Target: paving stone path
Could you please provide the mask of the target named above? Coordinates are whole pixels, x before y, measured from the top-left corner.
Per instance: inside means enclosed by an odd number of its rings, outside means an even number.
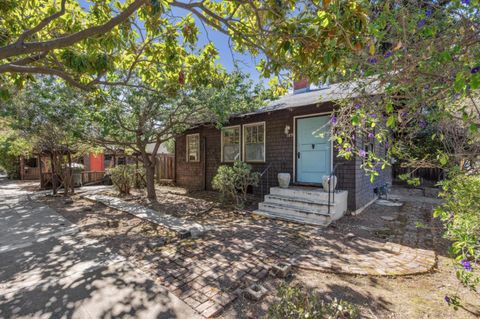
[[[80,196],[83,198],[101,203],[109,207],[131,214],[135,216],[166,227],[177,232],[190,232],[192,237],[199,237],[209,229],[202,225],[166,214],[158,212],[152,209],[147,208],[141,205],[127,202],[119,198],[110,196],[94,194],[89,192]]]
[[[254,219],[246,216],[215,222],[215,228],[202,239],[186,241],[179,244],[166,246],[159,252],[146,257],[146,267],[156,274],[162,284],[205,317],[211,317],[217,315],[238,296],[239,290],[268,276],[271,266],[280,262],[289,262],[299,268],[326,272],[381,276],[387,275],[396,276],[418,274],[430,271],[435,264],[436,258],[434,251],[417,249],[392,243],[386,243],[358,237],[339,238],[339,234],[331,230],[320,229],[265,219]]]

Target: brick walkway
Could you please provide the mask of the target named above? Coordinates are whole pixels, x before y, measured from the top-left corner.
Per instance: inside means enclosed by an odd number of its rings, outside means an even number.
[[[164,214],[138,204],[127,202],[117,197],[89,193],[81,195],[83,198],[101,203],[107,206],[149,221],[155,224],[167,227],[167,228],[177,232],[190,232],[193,237],[197,237],[209,230],[203,226],[197,223],[178,218],[168,214]]]
[[[217,219],[207,216],[214,229],[201,239],[184,241],[178,244],[172,244],[164,247],[159,251],[146,256],[147,267],[158,276],[157,280],[205,317],[211,317],[217,315],[231,302],[237,297],[239,289],[266,277],[272,265],[282,261],[291,262],[294,266],[306,269],[327,272],[380,276],[387,275],[395,276],[417,274],[430,271],[435,264],[436,259],[434,251],[417,249],[391,243],[386,243],[359,237],[345,237],[332,230],[320,229],[278,221],[233,215],[228,218]]]

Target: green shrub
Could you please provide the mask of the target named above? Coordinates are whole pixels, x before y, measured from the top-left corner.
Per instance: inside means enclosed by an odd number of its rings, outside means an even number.
[[[478,264],[480,256],[480,176],[476,175],[456,174],[441,183],[443,191],[439,194],[444,200],[444,204],[436,208],[434,212],[434,217],[440,217],[446,226],[446,230],[445,237],[452,241],[452,245],[450,250],[455,260],[455,269],[457,277],[463,285],[475,291],[480,283],[480,277],[478,274]],[[446,302],[455,307],[461,306],[457,296],[445,296]]]
[[[244,162],[236,161],[233,166],[225,166],[227,165],[220,166],[215,177],[213,178],[212,185],[214,189],[220,191],[224,200],[229,199],[233,199],[238,207],[244,207],[247,200],[247,190],[249,186],[257,186],[261,175],[257,172],[252,172],[252,167]]]
[[[282,319],[286,318],[293,319],[302,319],[306,318],[313,319],[350,319],[359,318],[359,311],[356,306],[345,301],[334,299],[333,301],[327,302],[320,300],[319,296],[313,293],[305,293],[298,287],[291,287],[285,283],[279,287],[277,295],[280,299],[269,308],[268,319]]]
[[[144,175],[144,171],[142,167],[137,169],[134,165],[128,164],[130,165],[119,165],[115,167],[108,170],[108,172],[111,176],[112,182],[122,195],[126,195],[130,194],[131,187],[137,186],[134,184],[139,183],[138,181],[137,174]]]

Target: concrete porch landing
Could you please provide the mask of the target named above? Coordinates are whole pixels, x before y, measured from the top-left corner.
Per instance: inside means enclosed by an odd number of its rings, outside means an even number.
[[[347,203],[348,191],[336,190],[335,194],[331,193],[329,202],[328,192],[326,192],[322,189],[318,188],[298,186],[293,186],[288,188],[272,187],[269,194],[265,196],[264,202],[260,203],[258,209],[252,213],[267,217],[299,223],[320,226],[327,226],[332,222],[342,217],[345,213],[347,209]]]

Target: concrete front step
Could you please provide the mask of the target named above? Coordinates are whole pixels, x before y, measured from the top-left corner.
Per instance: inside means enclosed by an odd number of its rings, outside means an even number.
[[[292,200],[288,202],[282,202],[278,203],[267,200],[259,204],[259,209],[263,209],[270,212],[273,208],[276,211],[281,212],[299,214],[308,214],[306,215],[313,214],[324,215],[329,216],[328,206],[326,205],[316,204],[316,203],[309,206],[307,203],[296,202]]]
[[[331,219],[327,216],[315,215],[308,215],[312,217],[302,217],[297,215],[291,216],[293,215],[280,214],[273,212],[264,211],[259,209],[254,211],[253,210],[253,214],[259,215],[264,217],[292,222],[302,224],[318,226],[322,226],[326,227],[331,223]]]
[[[259,203],[259,210],[265,212],[278,216],[282,216],[286,219],[296,219],[304,221],[309,221],[312,223],[319,223],[321,224],[328,223],[331,219],[327,211],[323,212],[314,211],[301,209],[297,207],[282,205],[267,203]]]
[[[265,201],[259,204],[259,208],[255,213],[263,216],[307,224],[326,226],[344,215],[347,209],[347,203],[348,191],[336,191],[334,201],[333,194],[330,194],[330,205],[328,199],[328,194],[321,189],[309,187],[294,187],[287,188],[273,187],[270,190],[270,194],[265,196]]]
[[[325,192],[322,188],[302,187],[291,187],[287,188],[273,187],[269,189],[271,195],[276,195],[298,199],[307,201],[313,203],[317,203],[322,204],[328,201],[328,192]],[[347,191],[336,191],[335,196],[335,200],[343,194],[341,193],[347,193]],[[333,202],[333,193],[330,193],[330,201]]]
[[[321,201],[313,202],[303,199],[294,198],[289,196],[275,195],[270,194],[265,196],[265,203],[286,206],[294,207],[300,209],[305,210],[322,213],[328,213],[328,201]],[[334,203],[330,203],[330,208],[333,209],[335,205]]]

